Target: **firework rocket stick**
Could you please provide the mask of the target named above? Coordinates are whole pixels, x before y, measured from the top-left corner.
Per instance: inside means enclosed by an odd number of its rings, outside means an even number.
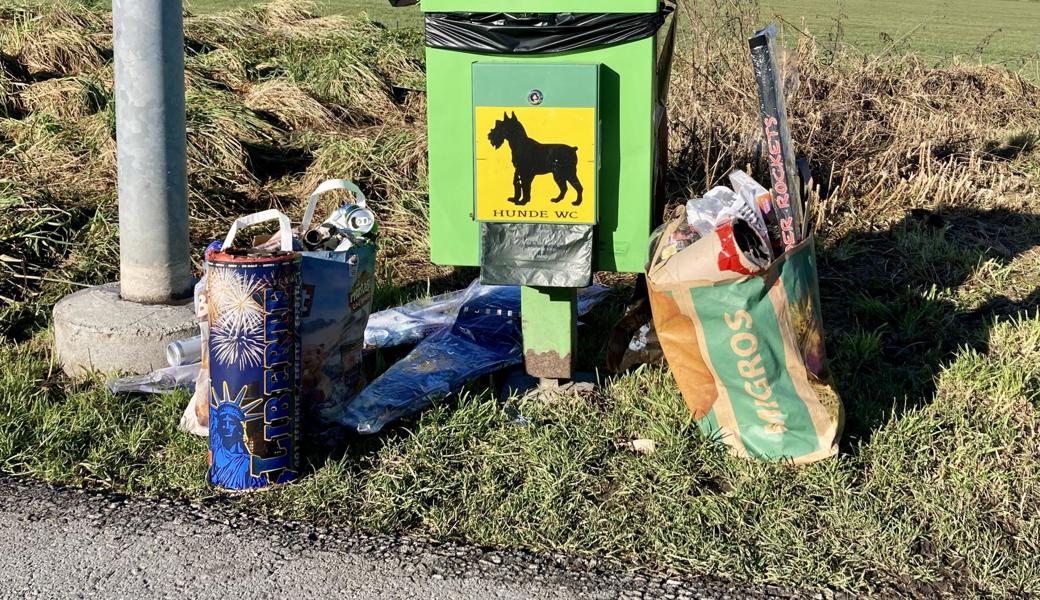
[[[769,169],[774,198],[774,210],[771,214],[769,226],[771,238],[778,229],[781,239],[770,239],[778,255],[796,245],[803,238],[803,206],[794,150],[790,132],[785,99],[782,88],[775,50],[776,26],[772,25],[757,33],[749,41],[754,69],[759,92],[760,122],[764,130],[769,159]]]

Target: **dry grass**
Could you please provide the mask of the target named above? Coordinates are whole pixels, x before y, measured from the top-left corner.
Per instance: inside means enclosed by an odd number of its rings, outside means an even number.
[[[405,237],[387,244],[417,261],[425,246],[412,242],[425,238],[425,146],[422,122],[420,94],[395,92],[398,82],[421,82],[423,73],[414,48],[367,20],[316,16],[311,2],[280,2],[224,14],[185,18],[188,150],[193,235],[202,240],[216,235],[231,215],[273,206],[301,212],[299,197],[316,179],[335,176],[357,179],[388,218],[387,234],[401,231]],[[98,263],[99,244],[81,245],[77,236],[59,232],[64,223],[114,222],[115,168],[113,78],[110,16],[71,2],[0,1],[0,189],[7,205],[34,212],[38,219],[21,216],[0,226],[0,252],[3,272],[22,275],[7,278],[0,293],[0,336],[25,337],[46,321],[46,307],[32,301],[42,291],[53,294],[66,290],[73,273],[91,273],[86,282],[111,277],[115,270],[114,255]],[[94,235],[110,235],[99,245],[115,247],[114,228],[99,227]]]
[[[11,53],[33,76],[50,75],[76,75],[92,71],[104,64],[106,59],[102,52],[94,43],[89,34],[73,29],[52,29],[35,21],[31,26],[27,26],[18,35],[12,36],[9,47],[6,43],[3,50]]]
[[[254,85],[243,98],[243,104],[252,111],[272,115],[289,131],[311,131],[324,132],[336,130],[341,124],[333,111],[312,97],[295,84],[279,79],[274,79]]]
[[[34,11],[33,16],[39,21],[41,25],[50,28],[60,28],[96,32],[111,28],[111,19],[109,14],[90,9],[87,3],[78,2],[74,0],[52,0],[47,11],[41,13]]]
[[[250,88],[250,81],[248,67],[249,60],[243,51],[237,49],[219,48],[208,52],[190,54],[186,59],[186,85],[190,88],[201,91],[214,87],[224,87],[229,90],[241,92]]]
[[[280,27],[291,26],[314,19],[317,12],[317,3],[311,0],[275,0],[267,4],[261,6],[256,9],[260,22],[267,26]]]
[[[344,32],[352,28],[356,22],[353,18],[342,15],[327,15],[306,21],[305,26],[301,27],[299,23],[275,25],[275,32],[279,34],[285,34],[293,37],[311,40],[333,37],[341,37]]]
[[[17,94],[20,85],[16,78],[11,72],[7,65],[8,60],[13,61],[13,59],[0,54],[0,117],[4,118],[13,116],[17,114],[21,111]]]
[[[219,14],[199,16],[186,19],[184,25],[186,44],[191,51],[202,53],[222,48],[232,48],[241,47],[265,31],[256,17],[242,10]]]
[[[102,83],[86,77],[77,76],[43,80],[26,86],[16,97],[25,111],[45,113],[63,119],[76,119],[95,114],[105,109],[110,101],[109,91]]]
[[[847,232],[846,226],[876,225],[901,216],[909,207],[988,206],[1010,192],[1034,185],[1011,160],[1034,150],[1040,130],[1040,88],[1010,70],[989,66],[929,67],[912,56],[862,57],[854,55],[825,58],[813,38],[802,36],[797,50],[787,54],[784,67],[793,135],[812,166],[814,179],[825,199],[817,212],[818,225],[828,224],[827,231],[836,236]],[[745,52],[742,40],[757,22],[754,4],[721,1],[704,3],[709,9],[687,14],[696,51],[676,60],[672,94],[672,150],[682,167],[673,171],[673,181],[686,193],[695,194],[725,176],[731,168],[752,164],[761,179],[767,179],[761,157],[753,74],[748,60],[732,61]]]
[[[425,182],[427,174],[425,156],[426,139],[424,130],[393,127],[375,127],[326,138],[315,152],[315,160],[301,184],[301,190],[309,190],[338,172],[352,173],[358,179],[366,182],[367,187],[376,198],[399,198],[411,193],[422,192],[417,187]]]
[[[345,133],[339,133],[323,137],[314,151],[313,162],[300,182],[297,195],[303,199],[324,180],[346,174],[360,185],[372,199],[370,206],[379,218],[384,236],[381,250],[385,264],[392,268],[386,272],[399,277],[393,280],[405,283],[444,273],[429,264],[428,214],[425,192],[427,185],[426,145],[425,130],[413,127],[374,126]],[[321,207],[324,211],[331,209],[330,205]]]
[[[257,178],[251,167],[247,144],[272,144],[280,134],[276,127],[243,105],[241,100],[234,94],[210,91],[204,92],[189,91],[186,98],[189,173],[202,187],[254,183]]]
[[[100,130],[97,120],[87,119],[71,122],[58,119],[45,113],[36,113],[21,119],[0,119],[0,134],[11,144],[0,157],[0,169],[12,184],[30,192],[47,191],[58,197],[81,197],[93,193],[104,193],[113,188],[114,160],[114,145],[108,131]]]
[[[344,46],[336,38],[319,37],[304,45],[290,47],[285,54],[266,63],[263,67],[305,89],[323,102],[331,106],[352,123],[361,124],[380,122],[388,115],[396,115],[400,113],[393,99],[390,84],[383,75],[366,64],[364,54],[356,49]]]

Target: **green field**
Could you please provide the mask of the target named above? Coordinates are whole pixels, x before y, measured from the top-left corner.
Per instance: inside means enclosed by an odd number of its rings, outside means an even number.
[[[769,0],[761,4],[762,22],[775,17],[790,26],[810,33],[827,44],[839,41],[867,53],[912,51],[936,62],[946,62],[956,59],[974,62],[998,63],[1016,69],[1029,69],[1034,78],[1040,54],[1040,0],[889,0]],[[421,22],[418,7],[393,8],[384,0],[319,0],[320,9],[325,13],[354,14],[365,10],[373,19],[391,26],[416,26]],[[253,4],[253,0],[188,0],[187,5],[191,10],[206,12]]]
[[[912,51],[940,63],[956,58],[973,62],[999,63],[1012,68],[1035,65],[1040,45],[1040,2],[1033,0],[918,0],[911,2],[892,0],[846,1],[841,0],[770,0],[762,14],[774,14],[796,27],[801,27],[803,18],[809,29],[815,36],[828,40],[839,39],[865,52]]]

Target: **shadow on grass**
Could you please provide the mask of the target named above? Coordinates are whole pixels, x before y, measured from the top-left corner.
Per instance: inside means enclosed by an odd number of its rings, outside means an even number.
[[[479,274],[479,270],[472,268],[456,268],[445,274],[431,279],[417,280],[404,285],[397,285],[383,280],[377,285],[373,301],[373,312],[402,305],[424,296],[435,296],[466,288]],[[345,457],[360,458],[374,453],[392,437],[398,436],[407,430],[407,423],[390,425],[380,434],[363,436],[354,434],[344,443],[332,449],[313,444],[305,438],[302,445],[302,454],[305,463],[309,463],[316,469],[330,460],[337,461]],[[391,366],[405,357],[414,347],[409,345],[394,348],[382,349],[366,354],[364,363],[367,380],[371,382]]]
[[[847,420],[843,450],[852,452],[890,417],[933,401],[936,377],[960,347],[970,347],[985,353],[988,349],[990,330],[997,320],[1038,310],[1040,295],[1034,270],[1040,268],[1040,260],[1011,263],[1040,245],[1040,216],[1002,210],[950,209],[937,213],[916,209],[886,231],[850,234],[820,252],[821,295],[831,367],[846,408]]]

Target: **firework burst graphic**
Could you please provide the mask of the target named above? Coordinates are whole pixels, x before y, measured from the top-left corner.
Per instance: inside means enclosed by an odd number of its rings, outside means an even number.
[[[244,327],[234,323],[223,323],[219,321],[211,329],[209,335],[209,348],[212,357],[222,364],[228,366],[236,364],[241,368],[257,367],[262,364],[264,354],[263,331],[262,323],[249,324]]]
[[[261,324],[263,319],[263,308],[258,298],[266,285],[264,279],[247,277],[243,274],[228,268],[211,269],[208,277],[212,278],[209,283],[209,295],[208,300],[210,311],[216,321],[224,323],[229,330],[241,330]]]
[[[259,299],[269,282],[262,278],[250,277],[231,268],[211,268],[208,274],[208,308],[211,318],[209,345],[212,357],[222,364],[228,366],[236,364],[241,368],[257,367],[263,362],[263,308]]]

